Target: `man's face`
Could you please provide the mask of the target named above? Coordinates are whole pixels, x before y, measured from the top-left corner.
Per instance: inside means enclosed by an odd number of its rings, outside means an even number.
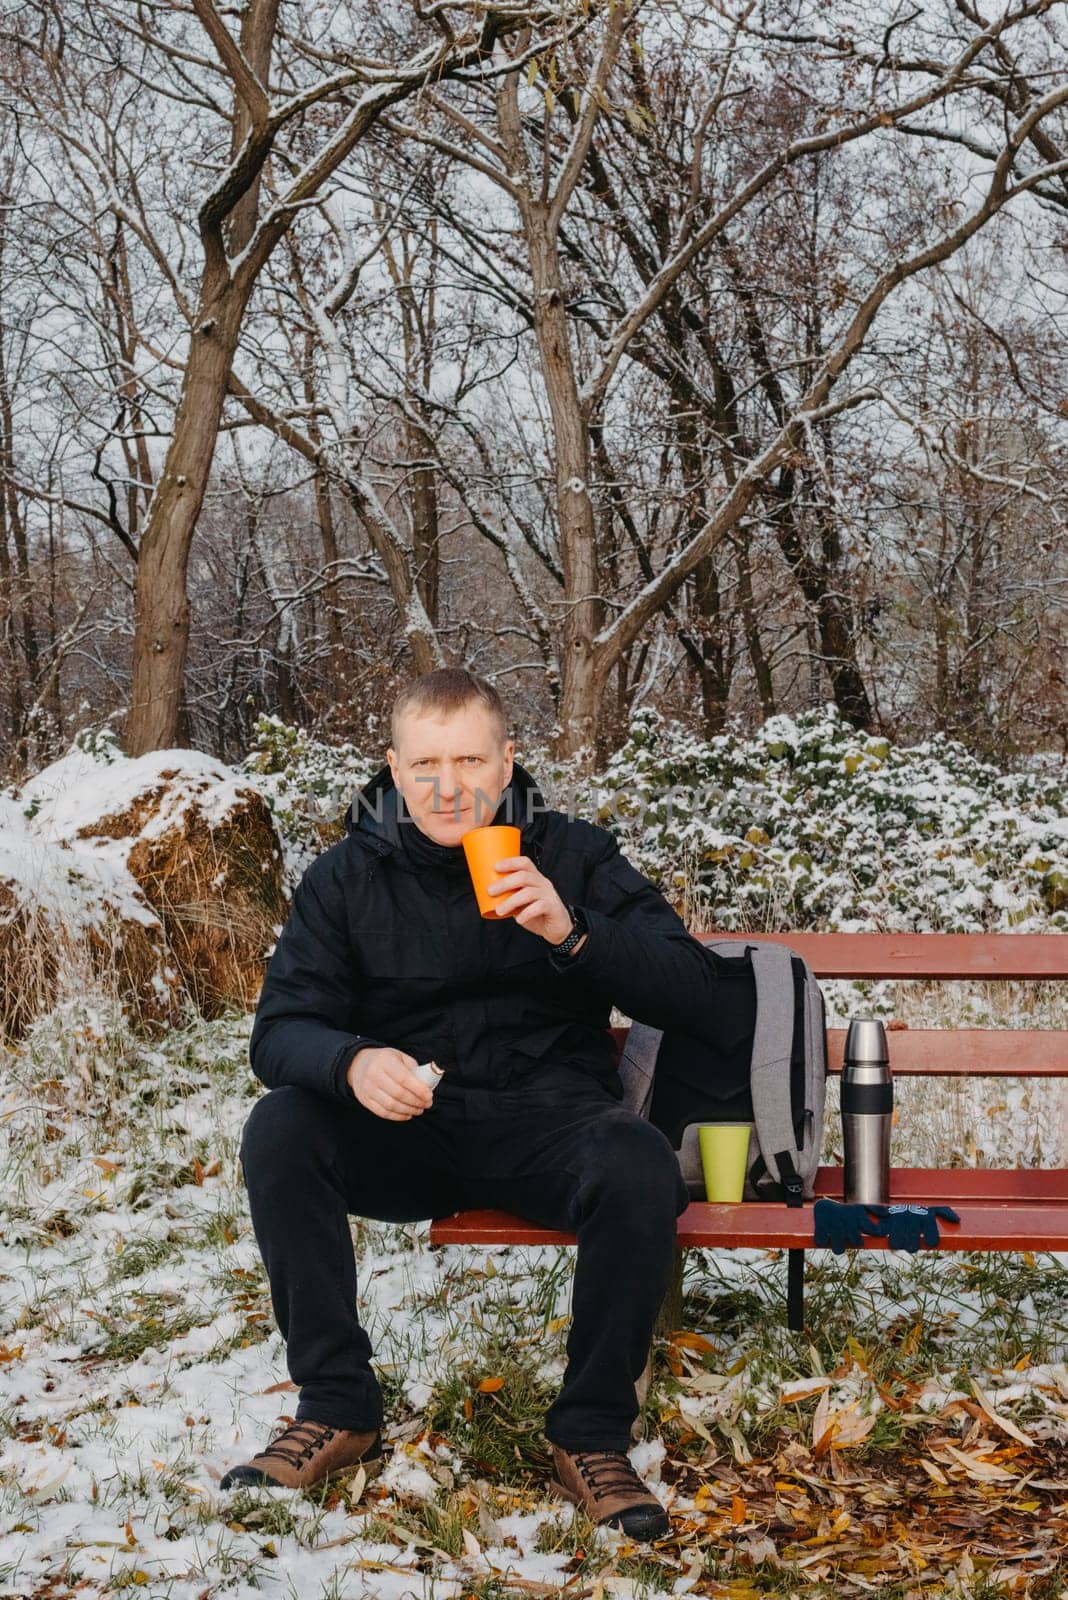
[[[389,747],[387,755],[392,777],[419,829],[436,842],[454,846],[473,828],[490,824],[512,774],[514,740],[501,744],[494,719],[486,708],[477,702],[444,719],[415,711],[402,712],[398,727],[398,748]]]

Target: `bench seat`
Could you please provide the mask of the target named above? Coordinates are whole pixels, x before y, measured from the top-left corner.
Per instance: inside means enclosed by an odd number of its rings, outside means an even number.
[[[722,938],[774,940],[804,955],[818,979],[1041,981],[1068,979],[1068,935],[809,933],[785,933],[695,935],[702,942]],[[939,1222],[940,1247],[949,1250],[1068,1251],[1068,1169],[895,1168],[891,1169],[891,1201],[951,1205],[961,1217],[960,1225]],[[1068,1030],[910,1029],[889,1023],[890,1063],[894,1076],[1068,1078]],[[812,1207],[748,1201],[735,1204],[692,1203],[678,1220],[679,1257],[673,1294],[678,1304],[684,1250],[691,1247],[785,1249],[789,1252],[787,1304],[789,1327],[802,1331],[804,1251],[814,1242]],[[545,1228],[503,1212],[479,1209],[435,1220],[430,1227],[431,1245],[575,1244],[573,1233]],[[820,1168],[814,1194],[840,1200],[844,1191],[841,1167]],[[829,1072],[841,1074],[845,1031],[831,1028],[827,1035]],[[618,1057],[627,1028],[612,1028]],[[886,1249],[886,1240],[865,1239],[864,1248]]]
[[[923,1169],[895,1168],[890,1172],[892,1201],[951,1205],[961,1217],[960,1226],[939,1222],[940,1247],[953,1250],[1008,1250],[1055,1251],[1068,1249],[1068,1169],[1047,1170]],[[768,1202],[717,1204],[694,1201],[678,1219],[678,1248],[812,1248],[813,1232],[812,1204],[796,1208]],[[501,1211],[472,1209],[431,1223],[431,1244],[475,1244],[574,1245],[574,1233],[542,1227]],[[842,1199],[842,1170],[835,1167],[821,1168],[815,1185],[816,1195]],[[864,1248],[886,1249],[886,1240],[866,1239]]]

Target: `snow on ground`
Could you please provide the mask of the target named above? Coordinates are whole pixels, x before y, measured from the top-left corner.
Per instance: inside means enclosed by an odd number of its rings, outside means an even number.
[[[0,1596],[105,1596],[128,1590],[180,1600],[219,1597],[453,1596],[499,1575],[548,1592],[568,1581],[572,1516],[531,1474],[495,1479],[473,1461],[464,1406],[506,1358],[550,1391],[562,1374],[570,1291],[569,1251],[428,1249],[426,1227],[354,1224],[364,1317],[387,1398],[389,1464],[358,1507],[273,1491],[235,1497],[217,1489],[225,1469],[259,1448],[296,1404],[247,1212],[237,1155],[242,1124],[261,1088],[247,1068],[248,1017],[197,1026],[149,1045],[86,994],[39,1020],[8,1058],[0,1095]],[[680,1366],[663,1404],[733,1465],[765,1427],[874,1427],[885,1404],[863,1354],[903,1327],[928,1341],[931,1355],[906,1420],[964,1434],[978,1403],[998,1434],[1060,1449],[1068,1443],[1068,1257],[879,1256],[849,1261],[810,1252],[809,1320],[843,1321],[854,1353],[829,1374],[812,1345],[785,1332],[782,1252],[700,1252],[688,1278],[690,1322],[709,1350]],[[767,728],[731,765],[724,748],[695,756],[694,784],[735,773],[701,823],[706,882],[758,923],[768,907],[864,925],[1061,927],[1065,828],[1047,775],[1042,801],[1028,802],[1026,787],[930,748],[917,757],[921,770],[815,716]],[[289,882],[315,848],[323,810],[377,765],[348,750],[336,769],[322,749],[277,729],[244,775],[182,750],[126,762],[74,750],[0,805],[0,832],[24,872],[88,820],[122,809],[179,758],[193,788],[256,783],[281,821]],[[925,1085],[903,1084],[896,1159],[947,1165],[946,1156],[1048,1164],[1059,1136],[1058,1101],[1037,1088],[960,1084],[937,1096]],[[959,996],[938,1020],[1057,1026],[1059,1000],[992,996],[986,989]],[[656,1427],[656,1408],[632,1459],[665,1505],[700,1520],[702,1497],[681,1490]],[[831,1014],[901,1006],[900,990],[828,985]],[[661,818],[644,830],[647,865],[673,869],[681,835]],[[661,1585],[681,1594],[694,1584],[680,1560],[663,1559]],[[622,1573],[607,1580],[606,1593],[647,1592]],[[834,1095],[828,1101],[828,1143],[835,1139]],[[627,773],[642,778],[640,740]],[[112,842],[91,851],[102,871]],[[1011,886],[997,880],[998,862],[1011,866]]]
[[[558,1250],[429,1251],[425,1226],[357,1225],[362,1305],[390,1402],[392,1460],[362,1508],[325,1510],[282,1489],[259,1496],[265,1527],[232,1515],[233,1498],[217,1489],[227,1467],[260,1447],[295,1402],[248,1218],[235,1151],[257,1087],[242,1057],[248,1019],[209,1026],[187,1043],[184,1062],[151,1050],[126,1059],[108,1103],[67,1109],[44,1099],[25,1058],[0,1099],[0,1129],[7,1140],[2,1197],[0,1364],[0,1595],[24,1596],[60,1575],[90,1600],[124,1586],[169,1597],[336,1594],[444,1596],[494,1572],[549,1586],[561,1581],[566,1554],[535,1548],[541,1528],[571,1514],[536,1488],[514,1490],[514,1507],[494,1500],[461,1556],[442,1552],[422,1522],[422,1545],[388,1533],[474,1480],[460,1449],[426,1426],[424,1407],[460,1371],[479,1381],[481,1353],[499,1343],[534,1350],[534,1368],[559,1375],[570,1293],[570,1258]],[[978,1333],[991,1334],[991,1296],[970,1287],[961,1257],[897,1257],[864,1267],[864,1329],[886,1327],[910,1302],[947,1329],[944,1370],[933,1372],[917,1406],[935,1413],[963,1395],[955,1380]],[[785,1391],[825,1396],[832,1415],[856,1404],[877,1411],[878,1390],[860,1367],[833,1381],[755,1357],[730,1373],[746,1334],[725,1340],[718,1330],[715,1369],[696,1373],[678,1408],[693,1426],[748,1430],[782,1405]],[[1017,1372],[980,1360],[974,1368],[991,1406],[1038,1439],[1068,1440],[1068,1365],[1049,1359]],[[697,1284],[720,1304],[733,1294],[758,1296],[769,1339],[783,1353],[783,1261],[760,1250],[709,1255]],[[665,1445],[653,1434],[634,1448],[633,1461],[666,1505],[684,1504],[661,1473]],[[1016,1323],[1049,1324],[1051,1303],[1021,1297],[1011,1312]],[[834,1272],[835,1258],[813,1251],[813,1268]],[[429,1553],[434,1575],[409,1570]]]

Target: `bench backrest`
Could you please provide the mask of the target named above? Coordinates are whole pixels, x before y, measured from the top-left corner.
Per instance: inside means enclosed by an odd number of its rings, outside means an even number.
[[[785,943],[805,958],[818,979],[1068,980],[1068,934],[911,934],[782,932],[696,935],[699,941],[761,939]],[[996,1029],[915,1029],[890,1025],[892,1062],[894,1074],[1068,1077],[1068,1029],[1044,1030]],[[829,1029],[828,1034],[828,1065],[831,1072],[841,1073],[845,1029]],[[625,1027],[612,1028],[618,1054],[628,1031]]]

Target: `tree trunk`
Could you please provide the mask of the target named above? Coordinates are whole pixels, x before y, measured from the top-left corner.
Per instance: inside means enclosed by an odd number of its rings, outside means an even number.
[[[541,369],[553,421],[559,537],[565,596],[561,660],[562,691],[554,753],[560,759],[581,754],[584,770],[593,766],[603,752],[604,739],[599,714],[609,663],[597,660],[593,641],[604,620],[604,601],[599,589],[594,508],[590,492],[590,439],[574,373],[556,243],[551,236],[544,206],[528,198],[524,211],[534,291],[535,325]]]
[[[339,557],[335,522],[329,482],[322,471],[316,473],[314,484],[316,509],[324,567],[335,574]],[[340,613],[341,601],[337,581],[329,581],[323,590],[323,599],[327,636],[335,664],[340,666],[343,653],[343,636]],[[314,442],[321,445],[321,437]]]
[[[569,159],[553,186],[553,177],[543,155],[542,173],[536,179],[531,173],[518,99],[518,78],[514,73],[502,81],[497,95],[498,129],[525,238],[532,288],[534,327],[541,373],[551,413],[555,456],[556,508],[564,593],[560,659],[561,691],[553,752],[560,759],[579,756],[581,770],[590,771],[605,752],[606,735],[599,713],[615,659],[593,643],[604,622],[605,609],[597,566],[596,522],[590,488],[591,464],[590,418],[580,397],[560,268],[559,224],[578,170]],[[621,4],[612,16],[596,78],[614,61],[628,10]],[[588,123],[585,132],[586,149],[593,124]]]
[[[251,241],[258,219],[264,151],[249,181],[225,212],[222,230],[201,218],[205,258],[199,298],[170,448],[152,499],[139,554],[135,593],[135,629],[129,713],[124,734],[127,753],[134,756],[173,744],[178,735],[190,626],[187,574],[190,549],[208,483],[233,359],[253,278],[231,276],[229,255],[237,257]],[[280,0],[249,0],[242,17],[240,41],[242,57],[260,84],[268,84]],[[232,161],[251,138],[256,113],[235,80],[230,150]]]
[[[333,575],[337,573],[338,547],[330,484],[323,468],[323,443],[321,429],[315,412],[317,397],[314,379],[314,334],[309,326],[303,342],[303,360],[302,383],[305,405],[308,410],[308,436],[316,450],[314,488],[317,517],[324,568]],[[341,670],[343,659],[343,633],[341,621],[341,598],[336,579],[332,577],[324,588],[323,603],[333,668],[337,673]],[[294,249],[292,254],[299,287],[303,288],[299,276],[299,261]]]
[[[794,473],[782,472],[774,490],[779,502],[772,517],[772,525],[784,556],[811,612],[818,641],[818,656],[829,679],[834,700],[843,717],[858,729],[871,730],[874,724],[870,701],[857,658],[852,615],[833,566],[825,560],[817,559],[810,554],[798,523]]]
[[[732,540],[735,550],[738,579],[738,605],[741,614],[747,649],[753,671],[762,712],[765,719],[775,714],[776,708],[773,678],[763,645],[754,600],[747,525],[742,523]]]
[[[709,736],[721,733],[726,724],[730,679],[728,653],[724,646],[721,599],[714,556],[707,556],[696,567],[694,573],[694,608],[702,658],[699,672],[704,730]]]
[[[5,326],[0,320],[0,472],[3,480],[0,489],[4,500],[3,511],[6,577],[10,579],[9,600],[13,616],[18,618],[21,631],[23,656],[29,683],[35,683],[39,670],[39,649],[32,605],[32,587],[26,533],[15,485],[14,432],[13,410],[4,356]],[[14,556],[13,571],[7,564],[7,542],[10,538]]]
[[[187,366],[172,437],[140,547],[135,590],[135,628],[130,705],[125,731],[125,749],[131,757],[172,745],[176,739],[189,640],[190,608],[186,587],[189,553],[208,482],[231,368],[238,341],[246,298],[231,284],[213,297],[204,297],[208,308],[191,333]]]
[[[411,468],[410,494],[413,540],[413,574],[420,597],[431,624],[436,630],[439,620],[440,561],[439,550],[439,520],[437,487],[434,470],[428,466]],[[413,423],[406,427],[407,449],[410,460],[426,458],[432,451],[430,441]]]

